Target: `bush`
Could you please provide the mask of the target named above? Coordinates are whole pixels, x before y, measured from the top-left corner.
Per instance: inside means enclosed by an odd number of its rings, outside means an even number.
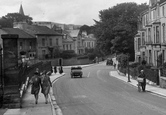
[[[75,52],[73,51],[75,50],[67,50],[65,51],[64,51],[60,54],[63,59],[68,59],[76,56]]]
[[[89,53],[88,56],[90,60],[91,60],[95,59],[96,55],[93,53]]]
[[[77,59],[87,59],[89,57],[86,55],[81,55],[83,56],[78,56]]]
[[[134,68],[138,67],[140,64],[139,62],[135,62],[131,64],[130,63],[129,67]]]
[[[119,61],[120,65],[120,67],[125,68],[127,67],[128,60],[128,56],[124,54],[121,54],[117,56],[117,60]]]

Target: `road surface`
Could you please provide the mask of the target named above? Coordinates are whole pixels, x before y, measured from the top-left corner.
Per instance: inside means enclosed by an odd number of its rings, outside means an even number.
[[[83,68],[83,78],[71,78],[70,75],[70,69],[64,69],[64,72],[67,74],[63,77],[62,77],[55,82],[53,86],[53,91],[58,104],[62,111],[63,115],[166,115],[166,100],[165,98],[154,95],[148,92],[138,92],[136,87],[130,85],[126,82],[124,82],[116,78],[109,76],[109,71],[115,71],[112,66],[106,66],[105,62],[100,64],[98,64],[89,67]]]

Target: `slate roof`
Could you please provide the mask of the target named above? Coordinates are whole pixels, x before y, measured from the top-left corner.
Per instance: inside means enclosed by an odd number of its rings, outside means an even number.
[[[35,36],[31,35],[20,29],[16,28],[2,28],[2,30],[3,30],[8,34],[18,34],[19,38],[35,38]]]
[[[78,37],[80,30],[66,30],[69,32],[70,36],[74,38],[77,37]]]
[[[45,26],[29,25],[25,25],[27,26],[24,28],[25,31],[31,34],[36,35],[63,35],[59,33],[58,33],[51,29]]]
[[[67,38],[63,38],[63,42],[73,42],[73,39],[70,35],[68,31],[63,30],[62,33],[65,35],[67,35]]]
[[[83,36],[83,39],[86,41],[96,41],[96,39],[93,34],[89,34],[88,36]]]

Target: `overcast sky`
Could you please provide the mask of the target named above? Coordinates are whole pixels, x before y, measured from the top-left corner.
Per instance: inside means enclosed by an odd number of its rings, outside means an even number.
[[[85,24],[90,26],[94,24],[94,23],[93,19],[98,20],[99,20],[98,14],[99,16],[99,11],[110,8],[110,7],[114,6],[119,3],[130,2],[134,2],[138,4],[145,3],[149,3],[149,0],[0,0],[0,17],[4,16],[8,13],[12,13],[19,12],[20,4],[22,3],[23,8],[25,16],[26,15],[28,15],[33,18],[33,21],[48,21],[60,23],[65,24],[72,24],[83,25]]]

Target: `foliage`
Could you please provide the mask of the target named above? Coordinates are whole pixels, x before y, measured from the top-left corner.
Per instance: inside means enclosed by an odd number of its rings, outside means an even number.
[[[0,20],[0,25],[3,27],[13,27],[13,22],[24,22],[24,21],[28,23],[28,24],[32,24],[32,17],[26,16],[28,15],[24,15],[17,13],[8,13],[7,15],[3,16]]]
[[[80,27],[80,32],[86,31],[88,35],[92,33],[93,33],[93,26],[84,25]]]
[[[144,60],[140,63],[142,63],[142,65],[146,65],[147,62]]]
[[[131,63],[129,66],[132,68],[134,68],[139,67],[137,66],[141,64],[139,62],[133,62],[135,63]]]
[[[86,55],[81,55],[76,58],[78,59],[87,59],[89,57]]]
[[[104,54],[117,53],[128,53],[132,55],[130,57],[133,61],[134,57],[134,37],[137,32],[137,23],[139,14],[147,8],[149,7],[145,4],[138,5],[135,3],[123,3],[121,4],[117,4],[117,5],[113,7],[99,12],[99,16],[100,20],[99,21],[93,20],[95,21],[94,30],[95,37],[97,38],[97,48],[101,50],[101,52],[104,52]]]
[[[60,57],[64,59],[68,59],[76,56],[75,52],[73,51],[75,50],[65,50],[67,51],[62,51],[64,52],[60,53]]]
[[[124,54],[121,54],[117,56],[117,59],[120,64],[120,67],[123,68],[127,68],[128,63],[127,65],[128,61],[128,56]]]
[[[163,68],[166,69],[166,62],[163,63]]]

